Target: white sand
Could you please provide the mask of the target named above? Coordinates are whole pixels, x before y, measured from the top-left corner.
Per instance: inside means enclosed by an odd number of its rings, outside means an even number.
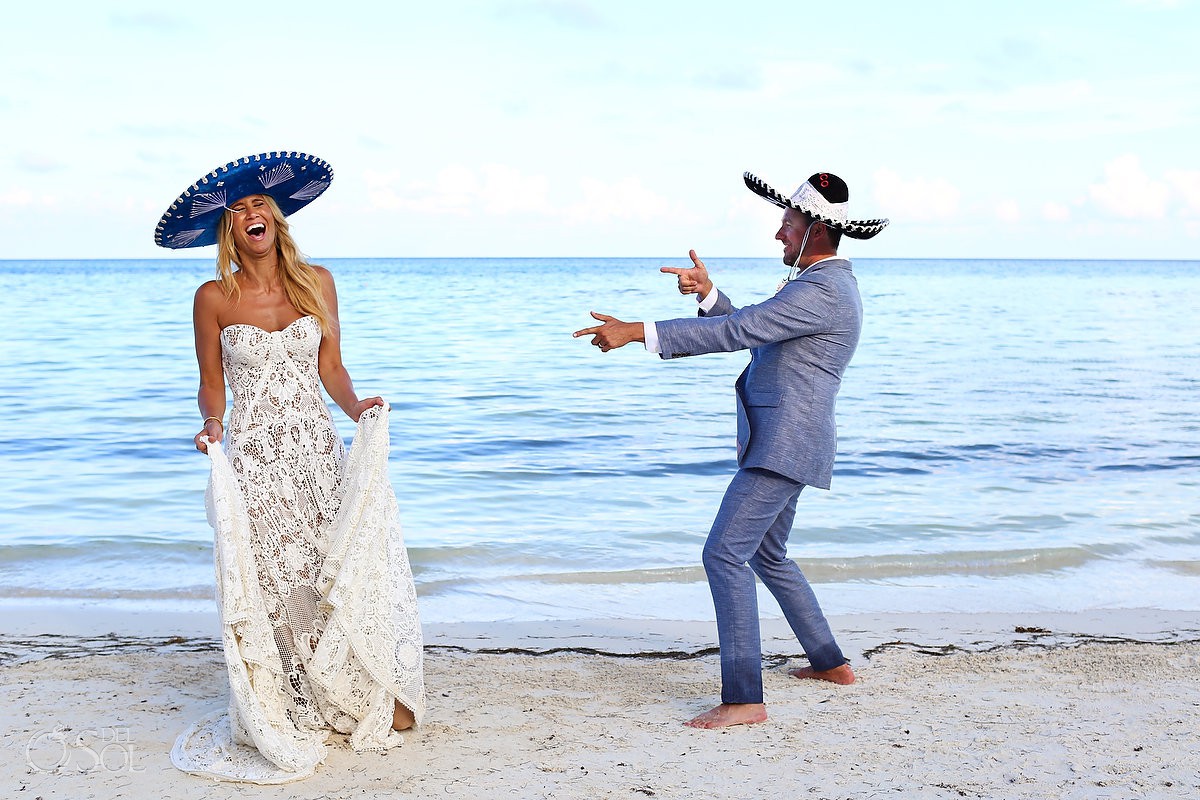
[[[861,680],[850,688],[791,679],[786,666],[803,664],[779,622],[768,622],[765,680],[770,720],[758,726],[698,732],[679,723],[714,704],[719,689],[717,656],[695,654],[711,644],[711,623],[620,622],[444,626],[428,631],[429,712],[426,723],[402,748],[384,755],[357,755],[336,736],[328,760],[311,779],[279,788],[214,783],[177,772],[167,756],[175,735],[204,711],[224,704],[224,667],[213,641],[67,636],[30,636],[34,621],[0,641],[3,683],[0,787],[16,798],[186,798],[229,797],[368,798],[392,796],[487,798],[880,797],[958,798],[1194,798],[1200,794],[1200,632],[1194,614],[1126,610],[1082,615],[950,615],[835,619]],[[34,736],[68,726],[67,746]],[[91,770],[91,753],[103,751],[104,764]],[[486,652],[513,647],[538,653]]]

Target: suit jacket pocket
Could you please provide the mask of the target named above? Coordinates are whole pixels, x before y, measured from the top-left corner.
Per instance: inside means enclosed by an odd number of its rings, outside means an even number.
[[[744,404],[748,406],[762,406],[775,407],[779,405],[781,398],[781,392],[757,391],[748,391],[744,393],[743,400]]]

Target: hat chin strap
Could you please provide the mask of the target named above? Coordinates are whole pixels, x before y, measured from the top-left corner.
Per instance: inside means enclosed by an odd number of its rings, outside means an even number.
[[[803,252],[813,227],[813,225],[808,225],[801,244],[800,251],[789,270],[789,274],[785,281],[791,281],[797,279],[807,272],[812,265],[806,267],[798,273],[796,271],[799,267],[800,262],[803,256]]]

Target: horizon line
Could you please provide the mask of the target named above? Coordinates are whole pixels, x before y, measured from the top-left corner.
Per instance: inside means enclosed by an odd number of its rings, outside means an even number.
[[[584,260],[647,260],[651,259],[678,260],[680,256],[647,255],[643,256],[557,256],[305,256],[311,263],[318,264],[323,261],[385,261],[408,260],[443,261],[491,260],[516,261]],[[1140,262],[1200,263],[1200,258],[1177,258],[1171,257],[1149,258],[1077,257],[992,257],[986,256],[964,257],[942,256],[863,257],[844,257],[849,261],[978,261],[1107,262],[1119,263]],[[87,262],[142,261],[178,262],[191,261],[215,261],[215,257],[187,256],[124,256],[120,257],[63,257],[41,258],[0,257],[0,263],[27,262]],[[704,260],[779,260],[770,256],[710,256]]]

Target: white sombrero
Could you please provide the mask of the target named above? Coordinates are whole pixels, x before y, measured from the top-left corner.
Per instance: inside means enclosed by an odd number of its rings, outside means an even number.
[[[747,171],[743,176],[747,187],[760,196],[779,207],[798,210],[853,239],[869,239],[884,229],[889,223],[889,219],[848,220],[848,187],[844,181],[831,173],[818,173],[813,175],[794,192],[790,198],[785,197],[763,181]]]

